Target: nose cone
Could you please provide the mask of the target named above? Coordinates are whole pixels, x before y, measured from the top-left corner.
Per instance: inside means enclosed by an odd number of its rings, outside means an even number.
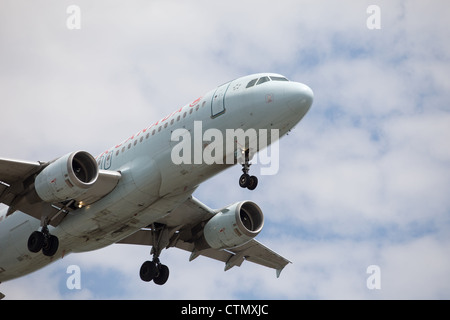
[[[292,82],[286,90],[285,95],[287,99],[289,108],[294,112],[303,116],[307,113],[311,106],[313,101],[314,95],[312,89],[305,84]]]

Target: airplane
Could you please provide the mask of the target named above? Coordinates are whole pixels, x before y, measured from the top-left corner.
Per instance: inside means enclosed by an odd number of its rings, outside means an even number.
[[[235,266],[240,266],[245,260],[276,270],[276,277],[290,261],[253,239],[263,230],[264,218],[261,208],[250,200],[239,201],[219,209],[212,209],[192,195],[200,184],[233,165],[240,164],[243,172],[239,179],[240,187],[254,190],[258,182],[257,177],[249,174],[251,162],[255,155],[286,134],[305,116],[313,103],[313,92],[307,85],[289,80],[282,75],[274,73],[259,73],[238,78],[221,85],[95,157],[85,151],[74,151],[52,161],[25,161],[0,158],[0,202],[6,205],[0,213],[0,283],[23,276],[41,268],[69,254],[100,249],[115,243],[149,245],[152,259],[144,262],[139,270],[140,278],[144,281],[162,285],[169,279],[169,268],[160,261],[162,249],[174,247],[190,252],[189,262],[202,255],[225,263],[225,271]],[[276,134],[274,138],[269,137],[266,144],[254,142],[268,137],[268,130]]]

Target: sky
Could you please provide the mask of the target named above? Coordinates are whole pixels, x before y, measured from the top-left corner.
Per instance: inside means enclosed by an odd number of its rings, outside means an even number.
[[[311,110],[289,135],[280,139],[280,170],[275,176],[260,176],[256,191],[240,189],[237,180],[241,172],[237,165],[201,185],[193,195],[210,207],[217,208],[245,199],[255,201],[265,213],[265,226],[256,239],[292,261],[277,279],[273,270],[248,262],[224,272],[224,264],[201,256],[189,263],[189,253],[175,248],[163,251],[161,259],[170,269],[170,278],[163,287],[141,281],[138,274],[141,264],[150,258],[150,247],[116,244],[97,251],[70,255],[32,274],[0,285],[0,291],[12,299],[450,299],[450,128],[450,52],[449,5],[447,1],[355,1],[138,1],[31,1],[3,0],[0,6],[0,157],[47,161],[76,150],[87,150],[95,156],[226,81],[253,73],[275,72],[311,87],[316,95]],[[70,289],[67,285],[72,264],[80,268],[81,289]],[[68,29],[73,15],[67,8],[75,4],[80,10],[79,29]],[[369,28],[374,21],[379,28]]]

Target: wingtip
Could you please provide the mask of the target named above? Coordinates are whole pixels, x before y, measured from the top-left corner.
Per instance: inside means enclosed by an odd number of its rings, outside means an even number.
[[[197,258],[200,254],[195,248],[194,249],[191,253],[190,257],[189,258],[189,262],[190,262]]]
[[[285,267],[287,264],[284,265],[284,266],[278,269],[276,269],[276,275],[278,279],[282,271]],[[288,263],[293,263],[289,261],[288,261]]]
[[[278,279],[280,275],[282,270],[285,268],[283,267],[284,268],[276,269],[276,276]]]

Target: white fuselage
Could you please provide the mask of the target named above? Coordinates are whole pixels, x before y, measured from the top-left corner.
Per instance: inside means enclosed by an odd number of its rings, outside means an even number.
[[[232,165],[226,162],[210,164],[203,161],[202,152],[212,142],[202,135],[209,129],[216,129],[222,133],[226,144],[226,129],[255,129],[257,133],[262,129],[278,129],[280,137],[285,134],[300,121],[309,109],[312,101],[312,90],[300,83],[284,81],[269,81],[246,88],[250,80],[267,76],[281,76],[270,74],[258,74],[240,78],[225,84],[209,92],[205,95],[137,133],[121,143],[109,149],[96,158],[100,169],[120,171],[122,177],[115,189],[97,202],[69,213],[57,227],[50,227],[50,232],[59,238],[59,250],[52,258],[39,253],[31,253],[27,247],[27,239],[32,232],[39,229],[40,221],[22,212],[17,211],[6,217],[6,210],[0,213],[0,282],[22,276],[40,268],[71,252],[80,252],[98,249],[114,243],[155,222],[170,217],[171,211],[186,200],[194,191],[199,184]],[[184,138],[174,139],[172,133],[178,129],[186,129],[193,143],[191,161],[186,163],[174,164],[172,150]],[[199,148],[194,142],[195,139],[203,141]],[[182,222],[184,217],[179,216],[176,221]]]

